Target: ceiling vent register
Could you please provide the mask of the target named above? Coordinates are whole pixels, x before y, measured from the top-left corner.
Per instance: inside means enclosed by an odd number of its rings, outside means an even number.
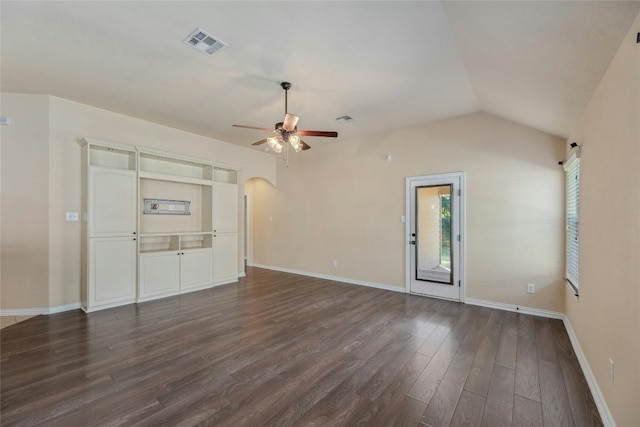
[[[336,122],[337,121],[341,123],[346,123],[351,122],[354,120],[351,116],[347,115],[346,115],[336,118]]]
[[[220,40],[215,38],[205,31],[200,28],[196,28],[184,41],[184,42],[199,51],[210,56],[212,56],[223,48],[227,46],[227,44]]]

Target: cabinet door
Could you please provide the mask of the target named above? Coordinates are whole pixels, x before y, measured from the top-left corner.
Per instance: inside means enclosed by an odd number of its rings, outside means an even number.
[[[211,247],[203,249],[194,249],[181,251],[181,290],[192,289],[213,284],[213,256]]]
[[[213,229],[217,232],[237,232],[237,227],[238,206],[237,195],[238,190],[236,184],[219,183],[215,182],[213,190],[214,191],[213,210]]]
[[[163,295],[167,295],[178,292],[180,287],[180,257],[179,253],[176,249],[176,251],[144,253],[140,254],[139,272],[140,282],[140,298]]]
[[[136,241],[131,237],[121,237],[119,238],[103,238],[91,239],[90,244],[89,293],[88,308],[103,305],[113,304],[125,301],[134,300],[136,295]]]
[[[237,280],[238,274],[238,261],[237,238],[237,233],[218,233],[213,237],[214,253],[214,280],[216,283]]]
[[[89,179],[89,225],[90,237],[99,237],[132,235],[136,230],[136,176],[135,171],[100,167],[91,167]]]

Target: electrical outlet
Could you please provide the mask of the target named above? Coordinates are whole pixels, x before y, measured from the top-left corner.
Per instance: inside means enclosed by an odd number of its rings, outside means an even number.
[[[614,383],[614,363],[612,359],[609,359],[609,376],[611,383]]]
[[[531,294],[535,293],[535,284],[527,284],[527,293],[531,293]]]
[[[338,263],[337,260],[333,260],[332,263],[333,268],[337,268],[338,267]]]
[[[66,212],[66,221],[71,222],[79,221],[77,220],[79,219],[78,212]]]

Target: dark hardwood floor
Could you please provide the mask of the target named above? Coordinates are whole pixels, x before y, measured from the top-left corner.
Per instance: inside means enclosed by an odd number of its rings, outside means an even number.
[[[1,426],[180,426],[203,425],[238,426],[437,426],[596,426],[603,425],[561,320],[553,320],[248,267],[247,277],[236,283],[190,294],[86,314],[78,311],[33,318],[1,330]]]

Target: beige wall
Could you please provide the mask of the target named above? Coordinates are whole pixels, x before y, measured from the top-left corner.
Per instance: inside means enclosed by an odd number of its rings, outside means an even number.
[[[9,115],[13,120],[13,125],[0,127],[1,186],[1,208],[0,217],[2,238],[0,252],[2,266],[0,279],[1,295],[1,307],[41,309],[49,306],[49,297],[46,291],[50,266],[48,256],[49,234],[49,196],[48,192],[49,154],[48,140],[49,128],[49,99],[45,96],[8,96],[1,95],[2,115]]]
[[[262,182],[254,184],[254,263],[405,288],[405,225],[399,220],[405,213],[405,177],[460,171],[466,172],[466,297],[562,312],[564,303],[563,262],[563,171],[557,164],[564,154],[564,141],[544,133],[486,114],[474,114],[440,122],[333,144],[307,139],[313,150],[291,155],[290,169],[278,158],[278,188]],[[526,283],[536,283],[537,294],[526,294]],[[338,268],[331,267],[333,259],[338,260]],[[392,155],[392,162],[386,162],[387,153]]]
[[[568,293],[565,310],[600,389],[618,426],[640,426],[640,420],[640,155],[640,45],[636,44],[636,35],[640,30],[640,18],[639,14],[585,111],[582,125],[570,139],[582,145],[580,203],[580,259],[579,274],[580,296],[578,302]],[[615,362],[615,383],[609,382],[608,367],[610,358]]]
[[[2,113],[14,117],[14,126],[2,128],[2,309],[57,307],[78,303],[80,299],[80,287],[81,231],[80,222],[66,222],[65,212],[81,212],[81,149],[78,143],[83,137],[88,137],[160,150],[211,160],[240,168],[239,194],[242,195],[242,181],[257,175],[275,182],[274,157],[264,153],[127,116],[107,111],[55,97],[14,94],[2,94]],[[239,209],[239,240],[243,240],[242,213]],[[29,259],[29,269],[22,269],[16,260]],[[24,199],[22,211],[16,211],[17,202]],[[243,267],[243,254],[239,253],[239,272]],[[26,210],[24,203],[39,204]]]

